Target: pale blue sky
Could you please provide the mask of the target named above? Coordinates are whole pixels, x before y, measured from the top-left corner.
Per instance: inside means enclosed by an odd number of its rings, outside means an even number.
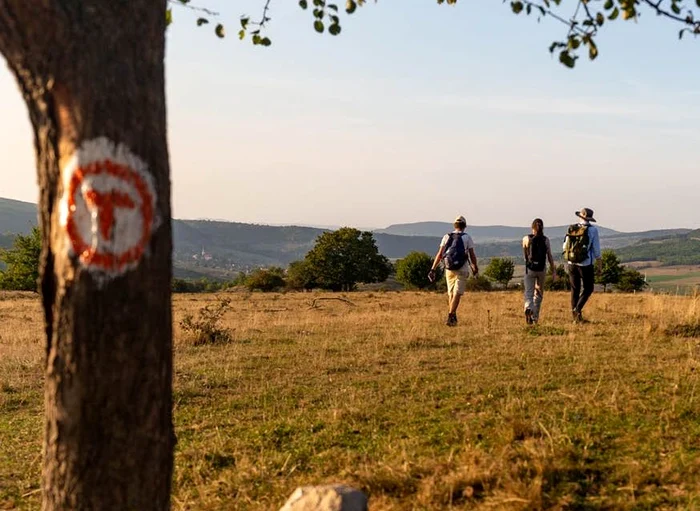
[[[231,2],[207,0],[205,5],[221,11],[229,36],[219,41],[209,28],[195,28],[193,13],[178,8],[168,35],[167,80],[174,211],[178,218],[214,218],[257,223],[297,223],[380,227],[393,223],[452,219],[461,212],[471,224],[526,225],[537,215],[551,225],[573,221],[572,211],[586,205],[594,209],[601,224],[622,230],[700,226],[697,203],[700,186],[700,66],[700,39],[678,41],[677,27],[646,12],[638,24],[618,22],[606,26],[599,38],[600,57],[593,64],[582,58],[574,71],[564,68],[548,52],[549,42],[565,34],[556,21],[512,16],[507,3],[483,0],[459,0],[457,7],[437,6],[433,0],[381,0],[344,19],[341,37],[321,36],[312,31],[312,15],[288,0],[272,1],[269,49],[240,43],[235,35],[240,13],[257,14],[264,0]],[[0,68],[0,196],[35,202],[37,194],[31,133],[23,103],[8,71]]]

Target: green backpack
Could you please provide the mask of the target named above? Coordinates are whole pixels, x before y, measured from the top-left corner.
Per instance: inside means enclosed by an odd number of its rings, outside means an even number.
[[[588,232],[588,225],[574,224],[568,227],[565,240],[563,256],[566,261],[573,263],[581,263],[587,259],[589,254],[589,246],[590,242]]]

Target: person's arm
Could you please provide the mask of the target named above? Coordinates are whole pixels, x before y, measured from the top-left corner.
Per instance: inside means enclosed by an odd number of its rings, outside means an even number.
[[[594,234],[592,242],[592,255],[595,261],[596,269],[598,272],[602,271],[602,257],[600,245],[599,232],[597,228],[594,229]]]
[[[476,255],[473,246],[468,249],[471,269],[474,277],[478,277],[479,270],[478,269],[478,263]]]
[[[443,258],[444,254],[444,245],[441,245],[438,250],[434,259],[431,269],[431,271],[436,271],[439,265]]]
[[[557,277],[556,268],[553,256],[551,249],[551,245],[548,239],[547,241],[547,256],[551,267],[553,280],[556,280]]]
[[[528,259],[528,255],[529,250],[528,249],[529,238],[530,237],[526,236],[523,239],[522,244],[523,254],[525,263],[527,263]]]

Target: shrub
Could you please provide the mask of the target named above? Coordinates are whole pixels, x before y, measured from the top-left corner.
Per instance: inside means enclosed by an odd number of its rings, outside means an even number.
[[[485,276],[501,284],[506,288],[513,277],[515,265],[512,259],[495,257],[491,259],[484,273]]]
[[[545,285],[544,283],[545,290],[556,291],[563,291],[570,290],[570,284],[568,275],[565,268],[563,264],[559,264],[556,268],[557,279],[555,282],[550,274],[545,278]]]
[[[0,262],[4,263],[6,267],[5,271],[0,271],[0,289],[38,292],[39,267],[42,242],[40,228],[34,227],[30,235],[18,235],[14,238],[12,248],[5,250],[0,250]]]
[[[180,326],[190,339],[193,345],[197,346],[211,344],[218,344],[227,343],[232,341],[232,331],[219,325],[223,316],[229,307],[231,300],[228,298],[222,298],[216,303],[209,304],[201,308],[196,319],[191,314],[187,314],[180,322]]]
[[[285,287],[284,272],[281,268],[275,267],[264,269],[258,269],[245,279],[245,286],[251,291],[256,290],[266,292],[270,292]]]
[[[492,290],[492,286],[491,281],[487,278],[483,276],[479,276],[477,277],[468,279],[466,285],[466,290],[470,292],[487,292]]]
[[[296,290],[308,290],[313,289],[318,286],[315,280],[311,266],[307,261],[302,260],[290,263],[286,273],[286,285],[289,289]]]
[[[400,260],[396,264],[396,280],[408,288],[412,288],[423,289],[431,287],[435,288],[435,283],[431,283],[428,279],[428,274],[433,264],[433,260],[428,253],[413,251]],[[436,275],[436,283],[440,276]]]
[[[632,268],[627,267],[623,267],[618,283],[614,286],[620,291],[629,293],[644,290],[647,286],[644,276],[638,271]]]

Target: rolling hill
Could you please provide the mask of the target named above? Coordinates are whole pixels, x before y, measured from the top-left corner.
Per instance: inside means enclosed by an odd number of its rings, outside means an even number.
[[[229,278],[242,271],[257,267],[275,265],[284,266],[303,257],[313,246],[317,237],[328,229],[294,226],[276,226],[205,220],[173,220],[175,276],[186,278],[205,276],[213,278]],[[423,222],[415,224],[399,224],[375,231],[374,235],[380,252],[391,259],[398,259],[415,250],[434,254],[441,236],[452,229],[450,224],[441,222]],[[663,246],[663,258],[679,251],[685,254],[687,239],[691,244],[700,242],[693,240],[689,229],[624,233],[601,227],[601,244],[608,249],[629,246],[630,253],[653,259],[657,239],[681,240],[675,245]],[[520,239],[530,230],[525,227],[493,226],[473,226],[468,229],[477,244],[477,253],[480,258],[500,256],[521,257]],[[12,238],[8,233],[27,233],[36,222],[36,206],[29,203],[0,198],[0,248],[10,246]],[[565,225],[547,229],[556,253],[563,240]]]
[[[667,236],[640,241],[634,244],[615,250],[623,262],[634,261],[655,261],[660,262],[664,265],[685,265],[700,264],[700,229],[680,235]]]

